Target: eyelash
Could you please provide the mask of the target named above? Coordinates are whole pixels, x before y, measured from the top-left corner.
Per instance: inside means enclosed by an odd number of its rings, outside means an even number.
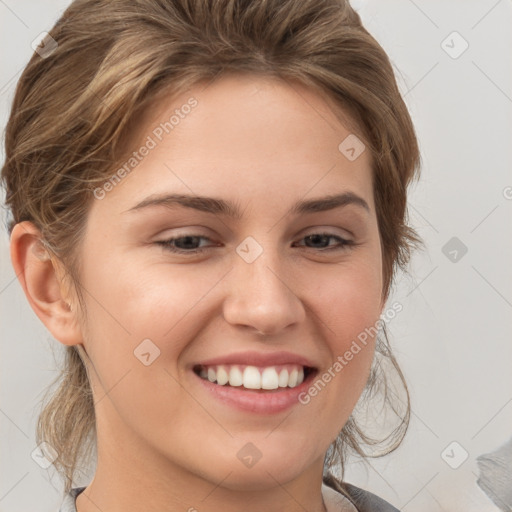
[[[164,248],[164,249],[174,253],[192,255],[197,255],[205,252],[213,247],[209,247],[199,248],[188,250],[178,248],[172,245],[174,241],[189,238],[197,238],[209,240],[209,238],[204,236],[191,234],[188,234],[172,238],[165,240],[155,242]],[[326,252],[344,250],[348,250],[357,245],[354,241],[345,239],[339,236],[324,232],[320,232],[318,233],[313,233],[302,238],[301,240],[311,237],[316,236],[328,237],[334,239],[336,239],[341,243],[337,246],[318,249],[319,252]],[[315,248],[308,247],[306,248],[315,250]]]

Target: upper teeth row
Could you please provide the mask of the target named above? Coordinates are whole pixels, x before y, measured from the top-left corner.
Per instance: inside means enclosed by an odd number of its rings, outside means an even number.
[[[264,389],[269,390],[288,387],[292,388],[297,386],[303,382],[304,378],[304,370],[302,366],[289,365],[285,368],[278,369],[274,366],[262,368],[258,368],[254,366],[241,367],[236,365],[231,366],[223,365],[219,365],[206,368],[201,368],[200,375],[203,378],[220,385],[241,386],[248,389]]]

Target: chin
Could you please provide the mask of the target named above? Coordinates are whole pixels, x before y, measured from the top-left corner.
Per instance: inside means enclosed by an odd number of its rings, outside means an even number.
[[[232,468],[231,474],[222,483],[222,487],[234,491],[253,492],[267,491],[281,485],[284,485],[298,477],[303,472],[303,468],[294,467],[287,464],[279,464],[276,460],[266,464],[262,463],[250,468]]]
[[[222,482],[222,487],[235,491],[262,491],[269,490],[294,480],[318,462],[319,468],[323,467],[324,454],[315,458],[311,454],[305,453],[296,446],[287,448],[286,452],[279,448],[268,446],[258,453],[254,446],[248,444],[238,452],[236,457],[224,458],[224,464],[219,465],[214,471],[209,471],[210,476],[217,485],[222,476],[227,477]]]

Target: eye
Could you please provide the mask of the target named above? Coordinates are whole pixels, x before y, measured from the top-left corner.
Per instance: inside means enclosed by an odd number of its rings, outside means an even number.
[[[306,247],[314,249],[319,249],[320,251],[345,250],[355,245],[355,241],[345,239],[337,235],[330,233],[316,233],[308,235],[301,239],[306,241]],[[330,239],[338,242],[334,245],[330,244]]]
[[[211,247],[202,247],[199,245],[201,240],[205,240],[212,241],[208,238],[200,235],[189,234],[178,237],[176,237],[161,241],[155,242],[166,250],[177,253],[186,254],[196,254],[201,253],[209,249]]]
[[[215,244],[206,245],[201,246],[201,241],[212,241],[207,237],[194,234],[188,234],[155,242],[166,250],[175,253],[193,255],[205,252],[212,248]],[[352,246],[356,245],[354,241],[345,239],[337,235],[330,233],[314,233],[304,237],[300,240],[307,243],[298,245],[310,249],[316,249],[321,252],[341,250],[346,250]],[[337,242],[334,245],[330,243],[332,241]]]

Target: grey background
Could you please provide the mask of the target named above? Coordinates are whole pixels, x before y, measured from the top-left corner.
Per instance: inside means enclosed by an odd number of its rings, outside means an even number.
[[[399,82],[416,126],[422,153],[422,179],[410,192],[410,219],[426,242],[427,250],[413,256],[410,275],[401,278],[390,301],[399,301],[405,309],[389,324],[392,342],[409,383],[413,402],[412,425],[403,445],[387,458],[372,460],[369,467],[355,461],[348,469],[347,480],[379,494],[406,512],[483,512],[499,510],[476,485],[476,456],[496,449],[512,436],[512,320],[512,242],[512,175],[511,171],[512,99],[512,0],[375,0],[354,2],[370,32],[379,40],[396,66]],[[0,512],[57,511],[61,501],[61,484],[51,469],[41,469],[32,458],[37,407],[45,388],[56,375],[52,347],[60,350],[29,307],[10,264],[6,231],[0,235],[0,433]],[[16,81],[32,52],[31,41],[54,23],[69,2],[54,0],[0,0],[0,127],[4,129]],[[464,53],[453,58],[464,46],[464,39],[470,45]],[[462,255],[462,243],[468,251]]]

